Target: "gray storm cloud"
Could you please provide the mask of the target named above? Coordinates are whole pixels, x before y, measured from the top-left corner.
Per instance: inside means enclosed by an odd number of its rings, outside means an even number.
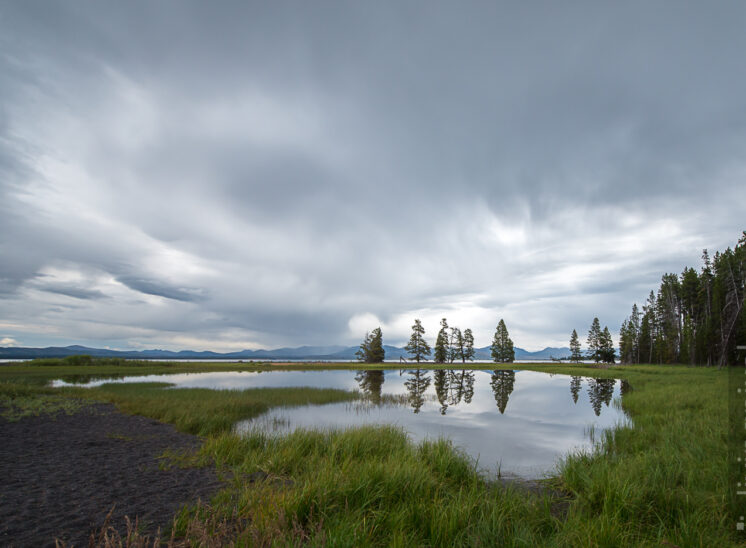
[[[347,5],[338,3],[28,2],[0,6],[0,338],[27,345],[81,343],[115,346],[230,349],[357,342],[367,329],[382,325],[389,344],[403,341],[415,316],[434,334],[440,316],[475,331],[478,345],[487,345],[498,319],[504,317],[517,345],[529,348],[565,344],[573,327],[582,333],[596,314],[615,331],[634,300],[641,301],[663,272],[696,265],[702,248],[721,249],[734,243],[743,227],[746,164],[746,61],[746,8],[740,3],[511,4],[382,2]]]

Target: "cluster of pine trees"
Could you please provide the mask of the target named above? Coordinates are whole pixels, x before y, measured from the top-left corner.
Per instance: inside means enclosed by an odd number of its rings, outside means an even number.
[[[424,338],[425,330],[419,319],[415,319],[415,323],[412,327],[412,334],[408,343],[405,348],[411,359],[419,363],[422,360],[426,360],[432,353],[434,363],[452,363],[456,361],[466,362],[472,360],[475,354],[474,345],[474,338],[471,329],[465,329],[463,333],[458,327],[449,327],[445,317],[441,321],[441,328],[438,333],[433,351]]]
[[[746,231],[744,231],[735,248],[716,253],[711,259],[706,249],[702,255],[703,263],[699,271],[686,267],[680,276],[664,273],[657,294],[651,291],[641,311],[634,303],[631,315],[623,322],[620,332],[620,355],[622,363],[646,363],[726,365],[738,363],[737,345],[746,343],[746,314],[744,307],[746,296]]]
[[[458,327],[453,327],[449,328],[446,318],[441,319],[441,328],[437,336],[434,351],[434,363],[452,363],[455,361],[460,361],[464,363],[472,360],[475,354],[474,347],[474,339],[471,329],[466,328],[463,334]]]
[[[573,329],[569,344],[571,352],[570,360],[577,363],[585,359],[592,359],[597,363],[601,362],[606,363],[615,363],[616,354],[612,337],[607,325],[601,331],[599,318],[594,317],[588,334],[587,341],[588,350],[585,356],[583,355],[577,331]]]
[[[599,362],[608,363],[614,363],[616,358],[613,340],[610,331],[606,325],[601,331],[599,319],[594,317],[587,339],[588,351],[587,357],[594,360],[597,364]]]
[[[433,351],[424,337],[425,331],[420,320],[415,319],[410,340],[404,348],[412,360],[418,363],[428,358],[432,353],[434,363],[444,364],[459,361],[463,363],[473,360],[475,353],[473,332],[467,328],[463,332],[457,327],[449,327],[445,317],[441,321],[441,328],[438,333]],[[514,361],[515,355],[513,342],[509,335],[504,319],[500,319],[492,342],[491,353],[495,362],[502,363],[509,363]],[[382,332],[380,326],[367,334],[356,355],[359,361],[367,363],[380,363],[384,361],[385,353],[382,342]]]

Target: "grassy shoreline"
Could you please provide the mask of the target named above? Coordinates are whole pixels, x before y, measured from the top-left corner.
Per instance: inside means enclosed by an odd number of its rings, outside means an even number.
[[[632,388],[621,403],[635,424],[605,432],[603,449],[595,454],[567,455],[551,483],[568,494],[567,514],[557,515],[556,497],[529,493],[485,481],[462,454],[443,441],[414,445],[401,432],[390,428],[363,428],[342,432],[307,432],[276,438],[254,434],[240,439],[228,430],[237,417],[253,416],[275,405],[338,401],[351,395],[334,391],[313,395],[309,389],[277,389],[273,394],[251,390],[218,392],[199,389],[162,390],[163,385],[107,385],[97,388],[50,389],[41,382],[54,376],[90,374],[91,366],[5,366],[0,369],[0,394],[6,399],[15,391],[47,397],[92,398],[117,404],[120,409],[173,423],[182,430],[208,436],[199,458],[230,472],[234,480],[209,506],[183,512],[175,522],[177,532],[185,533],[195,519],[218,534],[247,544],[296,543],[350,545],[403,545],[610,546],[741,546],[727,508],[727,370],[678,366],[617,366],[603,369],[585,365],[511,364],[513,368],[552,373],[627,380]],[[359,363],[275,364],[177,363],[97,369],[96,374],[147,374],[207,371],[329,369],[400,369],[405,364],[385,364],[373,367]],[[451,365],[455,369],[492,369],[506,364]],[[167,391],[183,395],[162,397]],[[422,368],[434,369],[433,364],[421,364]]]

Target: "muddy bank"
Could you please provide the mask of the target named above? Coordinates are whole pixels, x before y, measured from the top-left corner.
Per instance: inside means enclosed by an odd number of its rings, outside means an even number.
[[[80,546],[87,546],[90,532],[101,525],[112,506],[116,505],[111,522],[121,534],[125,533],[124,516],[137,517],[149,532],[169,526],[176,511],[185,504],[194,503],[199,497],[205,502],[221,486],[213,468],[160,470],[158,457],[167,449],[194,450],[202,443],[199,438],[178,432],[171,426],[142,417],[120,414],[111,404],[98,404],[85,407],[73,415],[60,414],[26,418],[14,423],[0,418],[0,546],[54,546],[55,538]]]

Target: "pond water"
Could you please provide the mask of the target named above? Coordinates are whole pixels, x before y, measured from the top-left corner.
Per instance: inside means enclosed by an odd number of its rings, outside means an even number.
[[[611,402],[627,388],[620,381],[553,375],[529,371],[444,371],[410,370],[406,371],[376,371],[346,372],[366,398],[360,401],[290,408],[275,408],[254,419],[241,422],[235,426],[238,433],[253,429],[281,433],[298,428],[343,428],[373,424],[393,424],[403,427],[414,441],[445,436],[477,461],[480,470],[531,479],[540,477],[552,472],[559,458],[571,451],[592,449],[592,434],[628,421],[624,412]]]
[[[237,423],[236,429],[239,433],[254,429],[281,434],[297,428],[343,428],[372,424],[393,424],[403,427],[414,441],[445,436],[478,462],[478,466],[485,471],[533,479],[551,473],[559,458],[571,451],[591,449],[593,444],[591,432],[596,433],[628,420],[615,401],[628,388],[624,382],[607,379],[598,379],[516,370],[419,370],[363,371],[335,370],[195,373],[141,376],[111,379],[69,378],[53,382],[54,386],[94,386],[109,382],[168,382],[179,388],[239,389],[265,387],[301,387],[334,388],[360,391],[365,398],[352,402],[273,409],[258,418]]]

